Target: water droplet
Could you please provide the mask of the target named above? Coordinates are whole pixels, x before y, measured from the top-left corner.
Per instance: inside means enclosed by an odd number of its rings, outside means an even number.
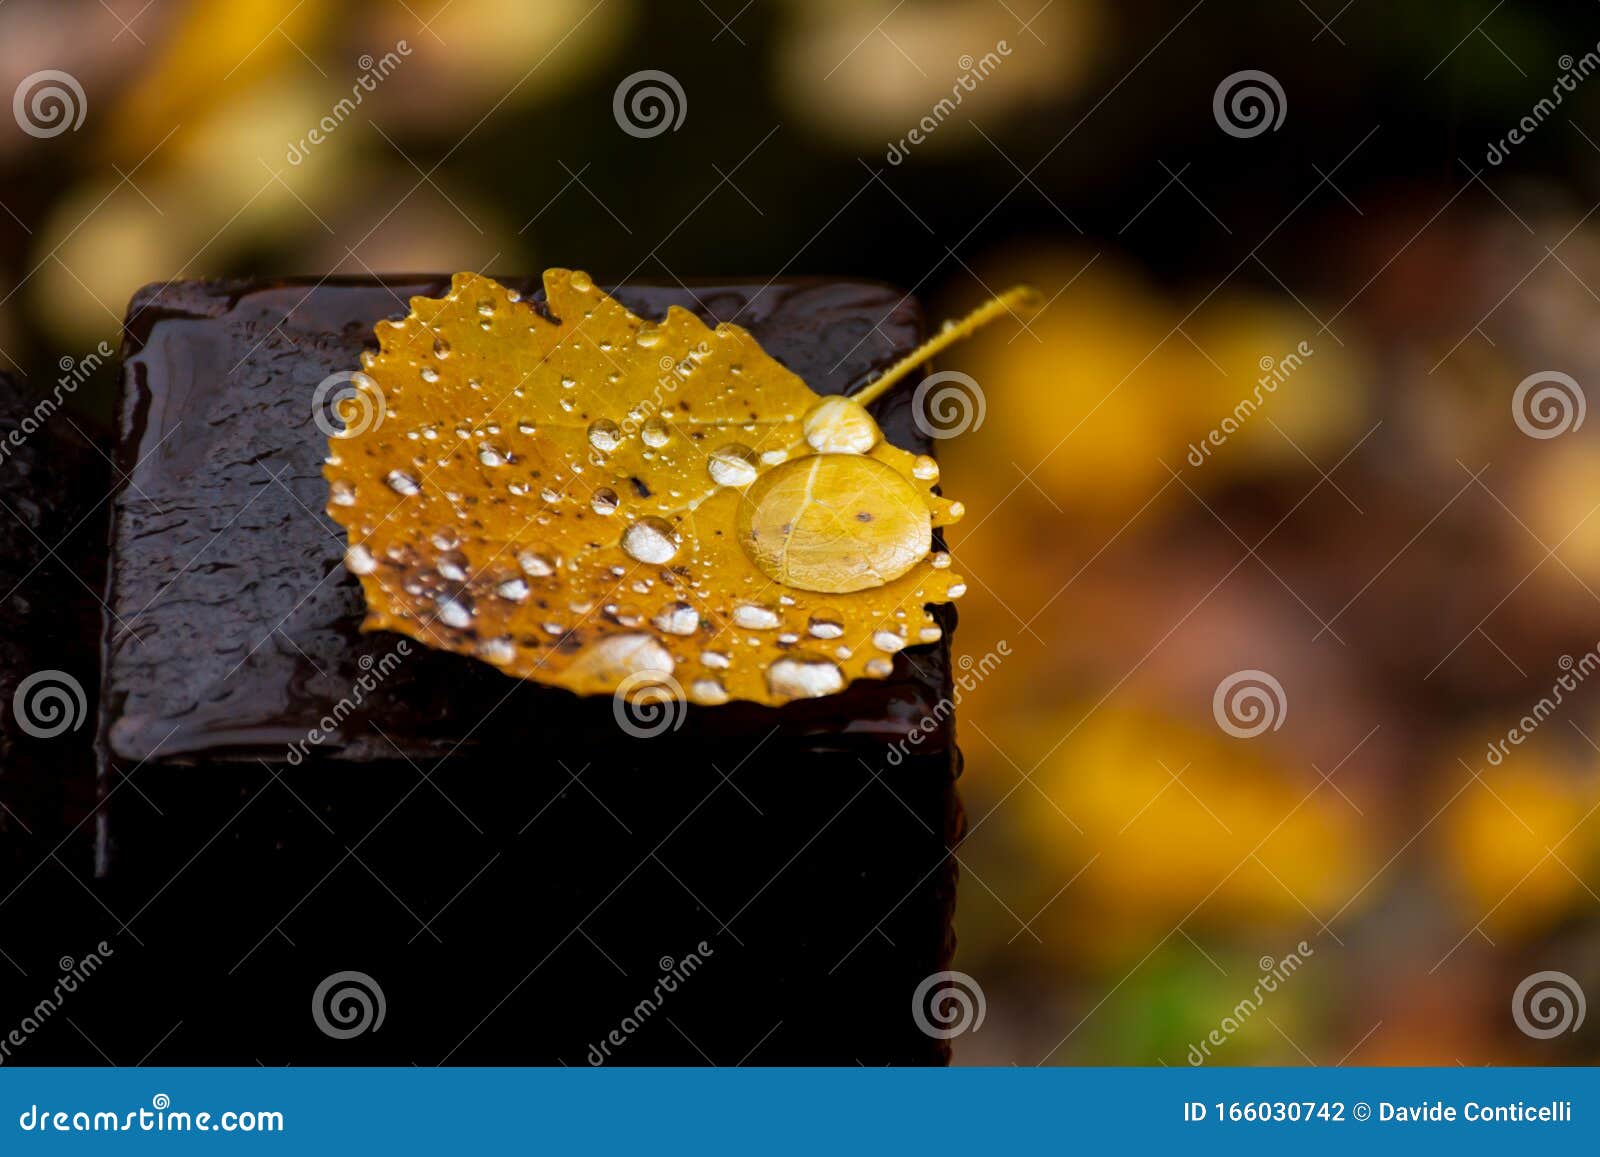
[[[594,681],[614,688],[630,676],[648,672],[663,676],[670,675],[675,665],[672,656],[655,637],[642,633],[610,635],[586,647],[567,669],[580,678]]]
[[[754,452],[747,446],[737,443],[730,443],[719,447],[711,452],[708,462],[708,472],[713,480],[720,485],[738,487],[747,486],[756,479],[758,473]]]
[[[814,637],[822,639],[831,639],[841,637],[845,629],[842,623],[831,618],[820,616],[812,616],[808,628],[810,634]]]
[[[733,616],[734,623],[741,628],[758,630],[773,629],[779,625],[779,616],[774,610],[768,607],[751,604],[741,604],[734,609]]]
[[[938,625],[924,627],[920,630],[919,635],[921,642],[926,643],[936,642],[942,638],[942,630]]]
[[[694,634],[700,627],[700,616],[690,604],[682,602],[674,602],[662,609],[652,620],[653,624],[665,633],[678,636],[688,636]]]
[[[355,504],[356,498],[355,488],[342,480],[332,482],[330,489],[331,502],[338,506],[351,506]]]
[[[950,522],[954,522],[959,520],[964,517],[965,511],[964,503],[957,501],[952,501],[947,508],[947,517]]]
[[[504,636],[482,641],[477,648],[477,653],[481,658],[498,665],[508,664],[515,660],[517,654],[515,645],[509,637]]]
[[[956,599],[961,597],[967,592],[967,585],[963,582],[958,582],[950,585],[947,589],[946,594],[950,599]]]
[[[608,516],[615,512],[620,502],[615,491],[604,487],[595,491],[591,499],[591,507],[597,515]]]
[[[527,583],[521,578],[515,578],[499,583],[495,592],[502,598],[515,603],[523,602],[529,595],[530,589]]]
[[[592,278],[588,273],[580,270],[573,270],[569,277],[569,283],[574,290],[587,293],[593,289],[594,285]]]
[[[662,340],[662,335],[658,326],[647,323],[639,328],[635,339],[637,344],[644,348],[652,348],[660,344]]]
[[[435,339],[433,346],[433,350],[435,357],[442,359],[449,357],[451,352],[451,348],[450,343],[445,339],[441,337]]]
[[[881,651],[892,653],[897,652],[905,646],[905,640],[897,633],[887,630],[878,630],[872,636],[873,645]]]
[[[560,385],[566,389],[573,389],[576,385],[575,379],[569,376],[563,376],[560,380]]]
[[[518,554],[518,563],[525,574],[534,577],[547,577],[555,574],[555,567],[551,559],[546,555],[533,551],[524,551]]]
[[[663,519],[653,516],[645,516],[630,524],[623,533],[621,540],[622,549],[631,557],[640,562],[655,564],[666,563],[677,553],[679,542],[678,537],[672,526]]]
[[[530,422],[519,422],[518,427],[519,433],[529,436],[536,434],[537,430],[536,426]]]
[[[921,481],[936,482],[940,476],[940,470],[938,464],[932,457],[925,455],[918,455],[914,461],[912,471],[913,477]]]
[[[938,551],[930,556],[930,564],[935,569],[947,569],[951,564],[951,556],[948,552],[942,551]]]
[[[651,418],[644,423],[640,431],[641,437],[645,444],[653,448],[658,448],[665,445],[670,440],[670,430],[667,424],[660,418]]]
[[[562,495],[553,488],[548,486],[542,488],[540,492],[541,500],[548,504],[560,502]]]
[[[788,450],[784,448],[775,448],[763,451],[760,456],[760,461],[765,465],[777,465],[788,459]]]
[[[436,531],[430,536],[430,540],[434,547],[442,551],[452,550],[460,545],[460,540],[455,531],[447,528]]]
[[[385,482],[393,491],[404,496],[413,496],[421,490],[417,479],[403,471],[393,469],[386,477]]]
[[[632,604],[626,604],[612,609],[612,614],[619,624],[630,628],[638,626],[642,621],[643,616],[638,607]]]
[[[484,299],[477,302],[477,312],[484,317],[492,317],[496,310],[495,303],[489,299]]]
[[[467,569],[470,564],[465,555],[457,551],[451,551],[440,556],[436,563],[436,568],[442,577],[452,581],[459,582],[467,580]]]
[[[693,681],[690,688],[690,694],[696,702],[707,705],[720,705],[727,702],[729,697],[727,692],[721,683],[713,679],[701,679]]]
[[[592,447],[603,452],[609,452],[615,450],[623,439],[617,423],[609,419],[601,418],[591,423],[588,429],[588,439]]]
[[[440,599],[437,605],[437,618],[447,626],[458,629],[465,629],[471,625],[472,617],[471,610],[461,602],[447,597]]]
[[[420,372],[421,380],[428,383],[436,383],[440,376],[436,370],[431,367],[423,367]]]
[[[730,665],[730,658],[726,653],[711,651],[704,651],[700,657],[701,663],[708,668],[717,669],[727,669]]]
[[[836,396],[824,399],[806,414],[803,421],[804,434],[808,444],[819,453],[865,454],[873,448],[881,437],[876,423],[860,404],[846,397]]]
[[[813,698],[835,693],[843,689],[845,682],[842,671],[836,664],[826,658],[798,656],[779,658],[767,668],[767,683],[773,694],[787,698]]]
[[[377,569],[378,563],[366,546],[358,543],[349,547],[345,555],[346,568],[356,575],[368,575]]]
[[[575,410],[576,404],[572,398],[568,397],[564,397],[560,399],[560,408],[565,412],[569,413]]]
[[[867,661],[865,665],[865,672],[874,677],[883,678],[889,676],[893,671],[893,662],[883,657],[876,657]]]
[[[486,467],[499,467],[507,464],[510,459],[508,455],[497,447],[485,443],[479,450],[478,459]]]

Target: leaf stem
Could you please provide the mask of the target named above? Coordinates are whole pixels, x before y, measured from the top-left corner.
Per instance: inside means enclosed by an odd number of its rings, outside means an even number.
[[[1021,319],[1041,307],[1041,295],[1032,286],[1018,285],[1000,293],[959,320],[945,323],[937,334],[926,341],[861,390],[850,396],[855,401],[864,406],[880,398],[908,375],[951,345],[968,337],[989,323],[1008,313]]]

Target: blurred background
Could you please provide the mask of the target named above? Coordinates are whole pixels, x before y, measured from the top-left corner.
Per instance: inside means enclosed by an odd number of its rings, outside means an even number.
[[[1398,6],[1366,0],[705,0],[667,5],[633,0],[9,0],[0,11],[0,80],[23,132],[0,132],[0,365],[43,395],[118,328],[130,292],[149,281],[210,275],[587,268],[602,282],[828,273],[886,279],[920,296],[936,322],[1026,280],[1049,302],[1026,326],[1003,321],[940,363],[970,376],[962,434],[944,443],[944,488],[971,512],[949,541],[969,585],[953,647],[974,677],[959,706],[967,810],[955,965],[983,988],[985,1022],[954,1042],[960,1064],[1565,1063],[1600,1060],[1595,1029],[1530,1036],[1514,1001],[1523,979],[1553,969],[1600,997],[1600,698],[1584,680],[1600,661],[1600,419],[1582,422],[1585,389],[1600,377],[1600,55],[1600,8],[1465,0]],[[614,100],[643,69],[668,74],[681,121],[651,126]],[[109,364],[70,395],[74,421],[104,429],[114,380]],[[65,125],[30,95],[52,84],[82,111]]]

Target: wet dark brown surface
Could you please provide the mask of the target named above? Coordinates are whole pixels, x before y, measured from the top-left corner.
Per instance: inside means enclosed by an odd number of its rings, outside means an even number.
[[[97,1050],[125,1064],[160,1042],[152,1063],[579,1063],[650,994],[663,966],[707,944],[704,967],[612,1052],[615,1063],[939,1063],[948,1053],[910,1015],[916,984],[949,963],[959,809],[951,726],[898,753],[890,745],[949,693],[948,643],[903,652],[891,680],[856,684],[839,697],[781,708],[691,708],[681,728],[644,740],[619,730],[610,703],[516,682],[465,658],[416,650],[344,723],[297,761],[288,753],[397,637],[359,634],[360,589],[342,568],[343,537],[324,515],[323,438],[312,421],[311,392],[328,373],[355,368],[376,320],[405,313],[410,295],[442,293],[445,277],[372,282],[179,284],[140,294],[131,307],[119,455],[130,481],[116,495],[101,729],[105,803],[99,879],[66,940],[108,935],[118,955],[78,1008]],[[847,391],[915,345],[922,323],[916,303],[873,283],[787,282],[770,286],[620,289],[616,296],[645,317],[677,304],[741,324],[821,394]],[[343,1041],[318,1030],[308,1007],[321,979],[354,968],[383,987],[388,1011],[381,1030]],[[902,394],[879,417],[891,440],[922,450]],[[70,1034],[54,1037],[65,1059],[96,1061]]]

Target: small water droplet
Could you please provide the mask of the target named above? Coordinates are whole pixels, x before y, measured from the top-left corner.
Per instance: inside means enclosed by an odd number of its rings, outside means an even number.
[[[617,509],[619,502],[618,496],[614,490],[604,487],[595,491],[591,499],[591,507],[597,515],[607,516],[613,514]]]
[[[572,398],[568,397],[564,397],[560,399],[560,408],[565,412],[569,413],[575,410],[576,404]]]
[[[726,703],[729,697],[727,692],[721,683],[713,679],[702,679],[691,682],[690,693],[696,702],[707,705],[720,705]]]
[[[751,604],[741,604],[734,609],[733,616],[734,623],[741,628],[757,630],[774,629],[779,625],[779,616],[774,610],[768,607]]]
[[[541,489],[540,494],[541,500],[548,504],[558,503],[563,496],[553,488],[548,486]]]
[[[486,443],[480,447],[478,455],[479,460],[485,467],[499,467],[507,464],[510,460],[509,455],[498,448]]]
[[[404,496],[412,496],[420,492],[420,485],[414,477],[404,471],[392,470],[385,478],[386,483],[393,491]]]
[[[484,317],[492,317],[496,310],[495,303],[489,299],[482,299],[477,302],[477,312]]]
[[[936,625],[924,627],[920,630],[919,635],[920,641],[924,643],[929,643],[936,642],[942,638],[942,629]]]
[[[436,383],[440,376],[437,371],[430,366],[421,368],[420,374],[421,380],[428,383]]]
[[[636,627],[643,621],[643,615],[639,608],[632,604],[624,604],[612,609],[613,616],[620,625],[627,627]]]
[[[930,556],[930,564],[935,569],[947,569],[951,564],[951,556],[948,552],[942,551],[938,551]]]
[[[441,576],[455,582],[461,582],[467,579],[468,568],[470,564],[466,556],[458,551],[451,551],[443,554],[436,560],[436,568]]]
[[[912,471],[913,477],[921,481],[937,481],[940,476],[940,470],[938,464],[932,457],[925,455],[918,455],[914,461]]]
[[[594,286],[593,280],[589,274],[580,270],[573,270],[569,277],[569,282],[572,288],[580,292],[590,292]]]
[[[798,656],[779,658],[767,668],[767,683],[773,694],[787,698],[813,698],[835,693],[843,689],[845,682],[842,671],[830,660],[820,657]]]
[[[666,633],[678,636],[688,636],[694,634],[700,627],[700,616],[690,604],[682,602],[674,602],[662,609],[651,621],[656,627]]]
[[[515,660],[517,654],[515,645],[509,637],[504,636],[482,641],[477,648],[477,653],[481,658],[498,665],[508,664]]]
[[[472,615],[470,609],[461,602],[447,597],[439,600],[437,606],[437,618],[447,626],[458,629],[465,629],[471,625]]]
[[[451,352],[451,348],[450,343],[445,339],[441,337],[435,339],[433,346],[433,350],[435,357],[442,359],[449,357]]]
[[[342,480],[332,482],[330,489],[330,497],[333,505],[342,506],[351,506],[355,504],[356,498],[355,488]]]
[[[592,422],[588,428],[588,440],[594,449],[604,452],[614,451],[623,439],[618,424],[609,419],[601,418]]]
[[[518,554],[518,564],[525,574],[534,577],[547,577],[555,574],[555,565],[549,557],[539,552],[528,550]]]
[[[871,450],[881,437],[876,423],[860,404],[846,397],[836,396],[826,398],[811,409],[803,419],[804,436],[808,444],[819,453],[864,454]]]
[[[649,447],[658,448],[665,445],[670,440],[670,430],[667,424],[660,418],[651,418],[644,423],[640,432],[641,438]]]
[[[880,678],[886,677],[892,673],[893,667],[892,661],[881,657],[876,657],[867,661],[864,668],[867,674]]]
[[[730,657],[725,653],[713,651],[704,651],[700,657],[701,663],[708,668],[719,669],[727,669],[730,665]]]
[[[520,422],[518,425],[518,430],[520,434],[531,436],[537,433],[537,427],[532,422]]]
[[[560,385],[566,389],[573,389],[577,385],[575,379],[569,376],[562,376],[560,380]]]
[[[652,324],[647,323],[639,328],[635,340],[640,347],[647,348],[653,348],[661,343],[662,337],[659,327]]]
[[[622,549],[631,557],[638,561],[653,564],[667,563],[676,554],[679,544],[678,536],[672,526],[663,519],[655,516],[645,516],[635,521],[627,527],[621,538]]]
[[[434,532],[429,538],[435,548],[444,551],[452,550],[460,545],[460,539],[455,531],[445,528]]]
[[[878,630],[872,636],[873,645],[881,651],[892,653],[897,652],[905,646],[905,640],[897,633],[887,630]]]
[[[946,594],[950,599],[956,599],[961,597],[967,592],[967,585],[963,582],[958,582],[950,585],[947,589]]]
[[[355,575],[368,575],[377,569],[378,563],[367,547],[361,544],[356,544],[349,547],[345,555],[345,565]]]
[[[724,486],[741,487],[749,485],[758,476],[754,452],[747,446],[737,443],[729,443],[712,450],[708,460],[708,472],[713,481]]]
[[[527,583],[521,578],[515,578],[499,583],[495,592],[502,598],[515,603],[523,602],[529,595],[530,589]]]
[[[818,615],[811,618],[808,627],[809,632],[813,637],[823,639],[831,639],[841,637],[844,630],[843,623],[831,618]]]

